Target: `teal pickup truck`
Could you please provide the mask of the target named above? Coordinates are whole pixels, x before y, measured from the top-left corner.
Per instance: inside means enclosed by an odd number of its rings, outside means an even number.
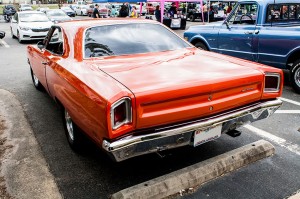
[[[184,34],[184,38],[194,45],[199,48],[233,56],[288,70],[290,71],[290,81],[292,86],[296,92],[300,93],[300,0],[240,0],[236,5],[225,21],[218,23],[214,23],[207,25],[191,26]]]

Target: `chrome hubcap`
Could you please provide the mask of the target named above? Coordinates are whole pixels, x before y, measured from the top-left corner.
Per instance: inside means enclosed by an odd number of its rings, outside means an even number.
[[[72,141],[74,141],[74,136],[73,123],[71,118],[68,112],[65,110],[65,120],[68,133],[69,136]]]
[[[35,86],[38,86],[39,82],[38,78],[33,74],[33,78]]]
[[[295,71],[294,78],[295,82],[299,88],[300,86],[300,67],[297,67],[299,68]]]

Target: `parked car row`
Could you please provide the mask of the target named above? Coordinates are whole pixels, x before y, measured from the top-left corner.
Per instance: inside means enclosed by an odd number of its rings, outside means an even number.
[[[44,12],[36,11],[24,11],[15,13],[15,14],[12,19],[10,28],[11,30],[11,34],[13,38],[17,38],[20,43],[26,40],[40,40],[45,38],[51,26],[55,23],[73,20],[68,16],[67,16],[63,10],[57,9],[52,9],[50,10],[45,10],[45,14]]]

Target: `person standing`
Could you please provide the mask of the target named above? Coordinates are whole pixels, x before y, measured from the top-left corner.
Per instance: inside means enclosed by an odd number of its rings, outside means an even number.
[[[157,5],[154,13],[157,21],[160,22],[161,22],[161,14],[160,7],[161,6]]]
[[[114,5],[112,5],[111,11],[111,15],[112,17],[116,17],[117,13],[117,11]]]
[[[129,3],[127,1],[125,4],[127,11],[127,16],[130,16],[131,14],[131,7]]]
[[[128,11],[126,6],[124,5],[122,5],[119,11],[119,17],[127,17],[128,15]]]
[[[177,13],[177,9],[175,3],[176,2],[172,2],[170,9],[168,11],[169,15],[173,18],[175,13],[176,15]]]
[[[136,9],[136,8],[134,5],[131,10],[131,12],[130,17],[133,18],[137,18],[138,16]]]
[[[100,16],[98,8],[99,8],[98,4],[95,4],[95,6],[93,12],[93,18],[100,18]]]

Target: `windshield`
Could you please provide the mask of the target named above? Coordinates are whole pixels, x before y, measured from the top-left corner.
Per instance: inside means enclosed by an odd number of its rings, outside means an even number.
[[[85,43],[84,48],[85,54],[85,58],[93,57],[110,56],[118,55],[137,54],[142,53],[157,52],[181,49],[186,48],[191,46],[185,42],[177,36],[164,27],[160,25],[156,24],[121,24],[119,25],[113,25],[93,27],[86,30],[85,37]]]
[[[21,5],[21,7],[32,7],[29,5]]]
[[[63,11],[59,10],[54,10],[52,11],[48,11],[47,14],[49,16],[66,16],[66,15]]]
[[[20,13],[19,16],[21,22],[45,22],[49,21],[49,20],[45,14],[41,13]]]

